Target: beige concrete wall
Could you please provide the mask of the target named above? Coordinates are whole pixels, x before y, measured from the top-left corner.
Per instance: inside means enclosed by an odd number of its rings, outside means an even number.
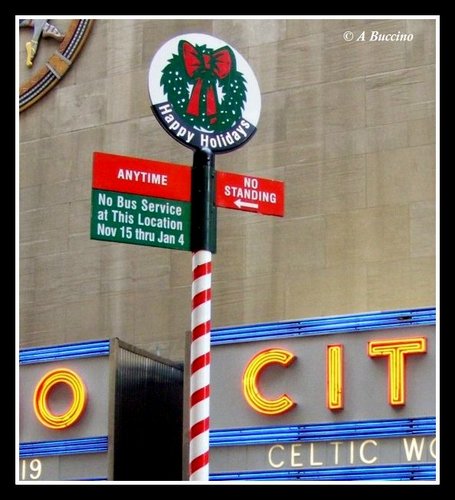
[[[184,332],[190,328],[191,253],[89,240],[92,152],[101,151],[191,165],[193,153],[166,135],[150,111],[147,87],[148,66],[157,49],[171,37],[188,32],[209,33],[237,47],[253,68],[262,91],[262,111],[256,136],[242,149],[216,158],[217,169],[284,180],[286,184],[286,215],[284,219],[218,209],[218,248],[213,267],[213,326],[217,326],[435,305],[435,20],[271,20],[98,20],[73,68],[56,88],[20,116],[20,346],[31,346],[117,336],[128,342],[177,361],[184,358]],[[345,42],[343,31],[389,33],[413,33],[414,39],[406,42]]]

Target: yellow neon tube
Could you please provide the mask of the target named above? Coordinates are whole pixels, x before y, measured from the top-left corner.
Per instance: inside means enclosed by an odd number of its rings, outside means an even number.
[[[368,355],[371,357],[388,357],[388,396],[389,404],[393,406],[403,406],[406,402],[406,379],[405,360],[407,355],[420,354],[426,353],[427,344],[426,337],[416,337],[414,338],[389,339],[369,341],[368,346]]]
[[[51,429],[65,429],[75,424],[83,414],[87,403],[87,395],[84,383],[80,377],[72,370],[65,368],[58,368],[45,374],[35,388],[33,403],[35,414],[39,421],[45,426]],[[59,415],[52,413],[48,406],[48,396],[55,386],[62,383],[68,385],[72,392],[73,399],[71,404],[65,412]]]
[[[289,351],[277,348],[272,348],[260,352],[253,357],[249,362],[243,374],[243,392],[246,402],[257,412],[267,415],[276,415],[281,414],[293,408],[296,404],[286,393],[277,398],[272,400],[265,397],[260,391],[258,387],[258,380],[260,375],[269,365],[276,364],[286,367],[290,365],[296,357]]]
[[[341,410],[344,406],[344,381],[343,358],[343,344],[335,344],[333,345],[328,345],[326,353],[326,401],[327,407],[331,410]]]

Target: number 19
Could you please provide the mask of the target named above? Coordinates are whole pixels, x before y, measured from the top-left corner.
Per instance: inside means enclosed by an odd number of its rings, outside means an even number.
[[[27,460],[22,460],[21,469],[21,480],[31,479],[35,480],[40,478],[42,471],[42,467],[40,459],[34,459],[27,463]]]

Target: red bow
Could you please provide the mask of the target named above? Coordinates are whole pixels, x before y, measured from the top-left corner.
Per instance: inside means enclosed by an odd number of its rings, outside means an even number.
[[[211,54],[201,54],[190,42],[182,41],[180,47],[184,66],[187,73],[190,78],[196,77],[196,81],[191,94],[187,109],[187,113],[194,116],[200,116],[200,105],[202,94],[203,81],[208,77],[215,77],[221,80],[227,77],[230,73],[233,67],[235,60],[230,47],[223,47],[219,49]],[[210,82],[205,90],[206,102],[206,113],[207,117],[212,116],[209,123],[215,123],[217,120],[216,116],[217,110],[217,97],[216,90],[213,84]]]

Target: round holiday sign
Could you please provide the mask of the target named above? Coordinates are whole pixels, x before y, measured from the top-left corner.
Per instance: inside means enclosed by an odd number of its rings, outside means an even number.
[[[252,70],[244,58],[231,46],[221,40],[209,35],[192,33],[178,36],[165,43],[158,51],[151,62],[148,83],[153,112],[162,126],[178,141],[188,147],[195,149],[208,148],[215,153],[222,153],[230,151],[241,146],[254,135],[259,118],[261,103],[259,86]]]

